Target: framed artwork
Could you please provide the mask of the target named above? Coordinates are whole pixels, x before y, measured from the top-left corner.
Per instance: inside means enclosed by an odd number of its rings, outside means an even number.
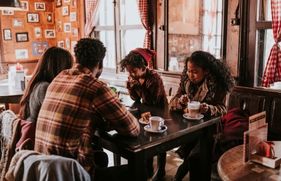
[[[62,5],[62,0],[58,0],[54,1],[56,2],[56,7],[61,7]]]
[[[63,48],[64,48],[64,41],[62,40],[63,41],[58,41],[57,44],[58,47]]]
[[[70,0],[64,0],[64,3],[70,3]]]
[[[67,33],[71,33],[71,23],[64,23],[64,32]]]
[[[45,32],[45,38],[55,38],[55,30],[53,29],[46,29]]]
[[[76,19],[77,15],[76,12],[70,12],[70,22],[75,22],[77,18]]]
[[[16,27],[22,27],[24,22],[22,19],[13,19],[13,26]]]
[[[10,40],[12,40],[12,34],[11,29],[3,29],[3,38],[5,41]]]
[[[27,13],[27,22],[30,23],[38,23],[39,21],[39,14],[37,13]]]
[[[48,42],[32,42],[32,55],[35,56],[41,56],[49,46]]]
[[[45,11],[46,9],[45,3],[43,2],[35,2],[34,5],[35,10],[40,11]]]
[[[46,22],[49,24],[53,24],[54,22],[53,13],[49,12],[48,11],[45,15],[46,19]]]
[[[20,6],[23,12],[24,11],[28,11],[29,10],[29,6],[28,1],[20,1]]]
[[[28,59],[28,49],[15,49],[15,53],[16,59]]]
[[[68,49],[70,49],[71,44],[70,46],[71,42],[70,44],[70,40],[71,39],[67,38],[65,40],[65,47]]]
[[[2,15],[14,15],[14,11],[12,10],[7,10],[9,9],[5,10],[2,10]]]
[[[62,16],[68,16],[69,14],[69,7],[67,6],[63,6],[62,9]]]
[[[28,32],[19,32],[21,33],[16,33],[16,42],[28,42],[29,38],[28,37]]]
[[[35,38],[41,38],[42,34],[41,31],[41,27],[36,27],[35,26],[34,31]]]
[[[72,35],[76,37],[78,36],[78,28],[72,28]]]

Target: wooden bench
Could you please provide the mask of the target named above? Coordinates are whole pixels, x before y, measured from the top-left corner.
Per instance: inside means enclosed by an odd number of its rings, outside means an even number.
[[[250,114],[251,115],[262,111],[266,111],[267,120],[268,124],[268,139],[271,140],[281,140],[281,90],[276,90],[265,88],[254,88],[238,86],[235,86],[229,97],[228,102],[228,110],[232,108],[237,107],[243,108],[249,110]]]

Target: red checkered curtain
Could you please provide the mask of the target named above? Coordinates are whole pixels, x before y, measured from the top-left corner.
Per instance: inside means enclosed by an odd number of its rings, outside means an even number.
[[[94,30],[95,25],[97,21],[98,8],[100,0],[85,0],[85,4],[86,20],[84,31],[84,35],[87,37],[91,37],[91,35]]]
[[[280,81],[281,79],[281,53],[280,48],[278,44],[281,40],[281,0],[271,0],[272,21],[272,26],[275,43],[272,48],[269,56],[262,80],[262,86],[267,87],[269,87],[273,82]]]
[[[152,28],[154,23],[154,19],[153,10],[152,1],[150,0],[138,0],[138,5],[141,21],[143,25],[146,30],[145,38],[143,48],[153,49],[152,48]]]

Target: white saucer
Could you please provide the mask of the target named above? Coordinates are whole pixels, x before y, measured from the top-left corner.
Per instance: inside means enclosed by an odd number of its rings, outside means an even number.
[[[197,117],[193,118],[195,117],[191,117],[187,114],[189,113],[185,113],[184,115],[183,113],[183,117],[187,119],[194,120],[199,120],[205,117],[204,116],[203,114],[198,114]]]
[[[143,121],[143,118],[140,118],[139,121],[139,123],[143,124],[147,124],[145,125],[149,124],[149,120],[148,122]]]
[[[144,130],[148,132],[155,133],[162,133],[166,131],[167,130],[167,126],[166,125],[162,125],[160,130],[155,131],[157,130],[152,130],[150,126],[151,125],[146,125],[145,127],[144,125]]]

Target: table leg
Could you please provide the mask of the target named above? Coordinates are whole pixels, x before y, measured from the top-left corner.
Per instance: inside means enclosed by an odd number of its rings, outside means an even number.
[[[146,167],[146,159],[144,155],[144,153],[138,153],[138,155],[134,155],[134,156],[128,159],[128,161],[129,173],[131,174],[130,178],[135,181],[145,181],[147,180]]]
[[[115,166],[120,166],[121,164],[121,156],[118,154],[113,153],[114,165]]]

